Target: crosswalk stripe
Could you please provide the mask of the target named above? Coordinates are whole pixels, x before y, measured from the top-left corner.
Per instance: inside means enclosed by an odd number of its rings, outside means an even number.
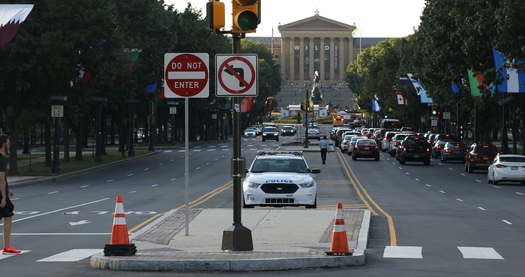
[[[461,253],[464,259],[492,259],[501,260],[505,259],[493,248],[485,247],[457,247],[458,249]]]
[[[20,250],[23,251],[19,254],[0,254],[0,260],[2,260],[10,258],[15,256],[20,255],[31,252],[31,250]]]
[[[422,247],[416,246],[386,246],[383,254],[383,258],[398,258],[417,259],[421,259],[423,258],[422,253]]]
[[[102,253],[103,249],[74,249],[67,251],[45,258],[39,260],[36,262],[76,262],[90,257],[95,254]]]

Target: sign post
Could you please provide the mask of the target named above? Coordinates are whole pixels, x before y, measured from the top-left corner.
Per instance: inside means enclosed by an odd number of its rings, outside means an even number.
[[[189,223],[190,213],[188,191],[190,178],[189,165],[189,98],[209,98],[209,55],[206,53],[166,53],[164,57],[164,94],[165,98],[185,98],[185,107],[184,111],[185,117],[185,208],[185,235],[189,236]]]
[[[232,97],[233,107],[233,147],[232,168],[233,190],[233,224],[223,231],[222,244],[222,250],[237,251],[253,251],[253,244],[251,230],[242,225],[241,205],[242,201],[242,178],[245,165],[244,159],[241,155],[241,129],[240,114],[241,114],[240,101],[243,96],[257,96],[257,55],[251,54],[240,54],[240,44],[241,34],[233,33],[233,55],[216,55],[216,64],[217,68],[216,73],[216,95],[219,97]]]

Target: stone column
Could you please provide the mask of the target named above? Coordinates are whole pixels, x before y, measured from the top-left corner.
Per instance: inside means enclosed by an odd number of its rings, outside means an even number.
[[[280,62],[281,74],[281,78],[284,80],[286,80],[286,67],[285,46],[286,37],[282,36],[281,39],[281,47],[280,52],[281,50],[280,57]]]
[[[294,81],[295,79],[295,70],[294,55],[294,51],[295,37],[290,37],[290,45],[289,49],[290,55],[289,59],[290,65],[290,76],[289,80]]]
[[[307,80],[312,80],[314,72],[314,37],[310,37],[309,40],[309,57],[310,61],[309,66],[309,72],[310,76],[307,76]]]
[[[300,73],[299,78],[302,81],[304,81],[304,60],[304,37],[301,37],[299,38],[300,42],[300,47],[299,64],[299,68],[300,66],[299,73]]]
[[[344,59],[345,54],[344,45],[344,37],[340,37],[339,40],[339,80],[343,81],[344,79],[345,74],[346,70]]]
[[[325,58],[324,56],[325,50],[325,46],[324,42],[325,38],[321,36],[320,41],[320,80],[323,81],[325,80],[325,66],[324,62]]]
[[[331,36],[330,41],[330,80],[336,80],[335,75],[335,52],[334,42],[335,38]]]

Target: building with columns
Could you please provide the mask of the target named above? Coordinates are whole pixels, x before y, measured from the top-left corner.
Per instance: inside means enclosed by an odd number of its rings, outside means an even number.
[[[322,105],[338,106],[342,108],[353,108],[354,103],[352,93],[345,80],[347,67],[357,56],[359,52],[389,38],[354,38],[352,34],[356,27],[321,16],[317,11],[314,16],[279,26],[280,37],[247,37],[246,39],[263,44],[271,51],[274,57],[280,64],[282,80],[281,90],[276,97],[279,106],[284,107],[294,104],[300,104],[304,99],[306,90],[311,88],[314,72],[320,72],[320,89],[322,96]]]

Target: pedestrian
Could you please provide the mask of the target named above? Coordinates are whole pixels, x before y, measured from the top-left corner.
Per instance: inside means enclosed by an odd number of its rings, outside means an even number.
[[[5,254],[20,254],[21,250],[17,250],[11,246],[10,239],[11,232],[12,226],[12,218],[14,214],[14,206],[10,200],[12,194],[9,190],[7,180],[7,170],[8,160],[6,156],[9,152],[10,142],[9,137],[5,135],[0,135],[0,203],[0,216],[3,220],[3,241],[4,247],[2,253]]]
[[[326,160],[329,143],[326,136],[322,136],[324,137],[320,140],[320,144],[319,142],[321,152],[322,164],[326,164]]]

